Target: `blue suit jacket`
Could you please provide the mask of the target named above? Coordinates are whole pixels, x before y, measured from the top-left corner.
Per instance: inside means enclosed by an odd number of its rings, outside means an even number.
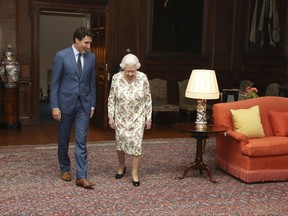
[[[50,108],[60,108],[61,112],[65,114],[70,114],[73,110],[76,104],[78,97],[80,97],[81,101],[86,113],[90,115],[91,111],[91,107],[96,107],[96,73],[95,69],[96,63],[96,58],[94,54],[90,52],[86,52],[84,55],[84,64],[83,71],[81,77],[79,75],[77,66],[74,54],[72,47],[70,47],[57,52],[53,62],[53,67],[51,80],[50,93]]]

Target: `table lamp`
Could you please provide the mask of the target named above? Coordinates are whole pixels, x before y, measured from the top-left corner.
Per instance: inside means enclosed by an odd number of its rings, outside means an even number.
[[[196,129],[201,130],[206,130],[207,126],[206,115],[206,100],[209,99],[218,99],[219,97],[219,92],[218,85],[215,72],[214,70],[196,69],[192,71],[185,93],[185,97],[190,98],[197,99],[197,114],[195,124],[196,122]]]

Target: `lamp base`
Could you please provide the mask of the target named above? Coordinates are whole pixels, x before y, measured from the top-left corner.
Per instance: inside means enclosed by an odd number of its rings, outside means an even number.
[[[197,114],[195,123],[196,125],[196,129],[202,131],[207,129],[206,112],[206,100],[204,99],[197,99]]]
[[[204,123],[195,122],[195,126],[196,130],[201,131],[205,131],[207,129],[207,125],[208,124]]]

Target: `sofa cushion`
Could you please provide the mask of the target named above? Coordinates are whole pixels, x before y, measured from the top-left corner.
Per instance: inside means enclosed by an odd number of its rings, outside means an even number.
[[[283,112],[269,111],[270,118],[274,135],[277,136],[288,136],[288,112]]]
[[[241,150],[242,154],[249,156],[256,157],[272,156],[279,155],[287,155],[288,153],[288,137],[283,137],[271,136],[273,137],[268,137],[253,139],[249,139],[249,143],[243,146],[242,146]]]
[[[265,137],[265,136],[261,121],[259,107],[258,105],[245,109],[230,109],[232,117],[233,125],[235,131],[245,134],[248,138],[256,138]]]

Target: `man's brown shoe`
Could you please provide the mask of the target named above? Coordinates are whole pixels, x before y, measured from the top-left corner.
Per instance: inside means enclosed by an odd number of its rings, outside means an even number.
[[[69,172],[67,170],[66,172],[62,172],[61,175],[61,179],[65,181],[71,181],[71,176]]]
[[[93,188],[91,187],[95,185],[95,184],[91,182],[86,179],[76,179],[76,185],[82,187],[83,187],[87,189]]]

